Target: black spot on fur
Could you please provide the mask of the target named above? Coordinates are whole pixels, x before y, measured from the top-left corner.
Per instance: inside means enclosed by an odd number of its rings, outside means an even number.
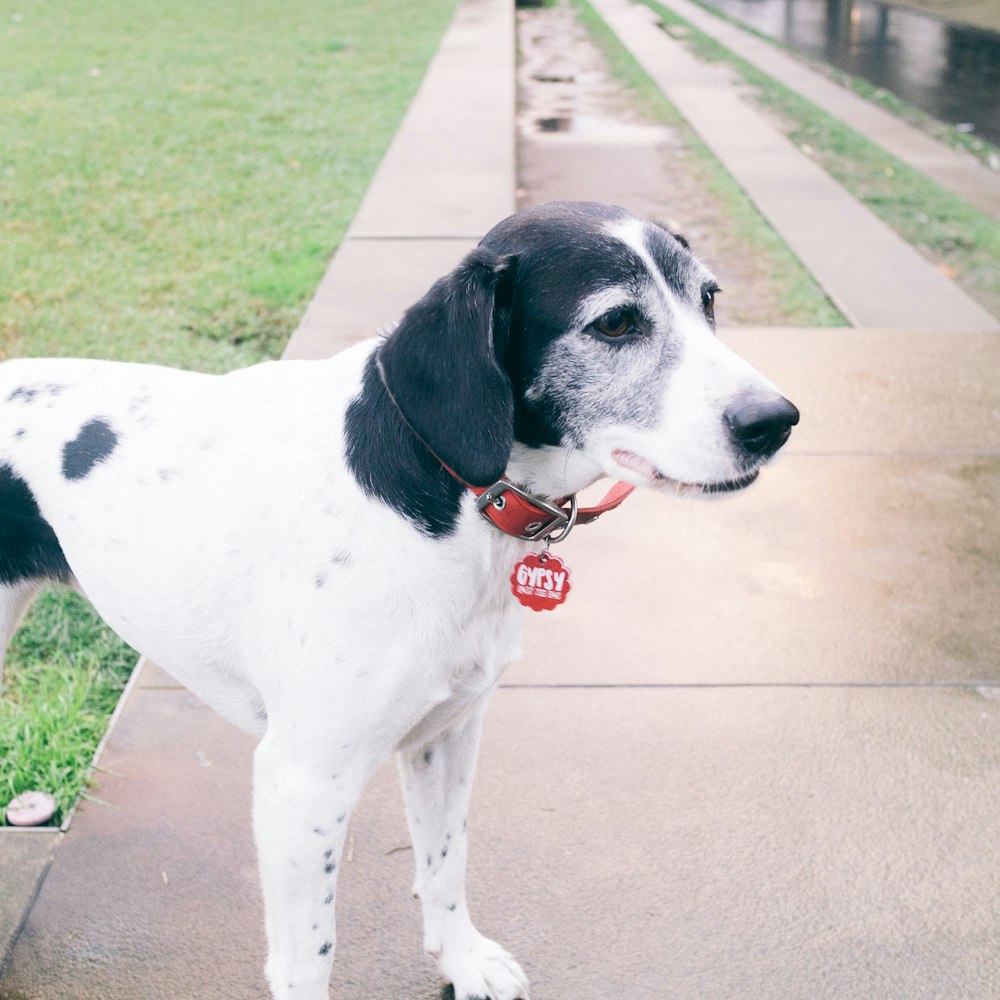
[[[429,749],[424,752],[423,757],[423,761],[425,765],[429,767],[432,762],[433,758],[433,751]]]
[[[330,905],[334,902],[334,897],[333,893],[328,893],[324,900],[324,905]]]
[[[323,943],[323,944],[319,950],[319,956],[325,956],[331,952],[332,948],[332,943],[328,941]]]
[[[54,383],[43,385],[16,387],[7,398],[7,402],[21,402],[25,404],[30,404],[43,395],[47,395],[53,399],[62,393],[66,386]]]
[[[324,872],[327,874],[332,874],[336,869],[336,863],[331,861],[327,863],[324,867]]]
[[[25,481],[15,475],[9,466],[3,465],[0,469],[0,584],[10,584],[33,579],[53,579],[66,582],[72,574],[54,531],[41,515],[35,498]]]
[[[453,904],[449,904],[447,908],[450,912],[454,912],[457,908],[457,904],[455,903],[451,903]]]
[[[62,456],[62,475],[68,480],[74,481],[84,479],[96,465],[107,460],[117,446],[118,436],[105,420],[93,419],[82,426],[76,438],[64,445]]]

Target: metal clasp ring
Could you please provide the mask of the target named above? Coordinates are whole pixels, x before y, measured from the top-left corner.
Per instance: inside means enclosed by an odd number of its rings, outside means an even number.
[[[575,493],[569,498],[570,506],[570,511],[568,518],[559,535],[554,537],[550,534],[545,536],[546,550],[550,544],[555,544],[564,541],[570,533],[577,522],[578,504]]]
[[[543,539],[559,542],[566,538],[576,523],[577,515],[577,501],[575,495],[570,497],[570,509],[569,514],[561,508],[529,493],[509,481],[502,480],[495,483],[480,495],[476,501],[477,509],[489,520],[485,509],[491,505],[501,511],[505,505],[504,493],[512,492],[526,500],[544,514],[549,515],[548,519],[532,522],[526,526],[524,533],[512,536],[527,541],[537,541]],[[559,535],[553,538],[553,533],[558,531]]]

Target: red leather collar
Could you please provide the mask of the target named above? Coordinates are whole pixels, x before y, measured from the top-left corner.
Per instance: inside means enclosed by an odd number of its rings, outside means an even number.
[[[486,488],[468,486],[477,496],[477,507],[486,519],[504,533],[526,540],[543,540],[560,541],[566,537],[575,524],[591,523],[602,514],[619,506],[633,491],[635,487],[625,482],[615,483],[599,503],[591,507],[577,508],[575,495],[550,504],[504,479]]]

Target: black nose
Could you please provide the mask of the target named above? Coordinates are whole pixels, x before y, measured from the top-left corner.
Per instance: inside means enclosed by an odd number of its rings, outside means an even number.
[[[724,418],[734,441],[741,450],[755,457],[766,458],[773,454],[783,445],[790,435],[792,426],[798,423],[799,411],[789,400],[777,395],[755,395],[738,398],[724,411]]]

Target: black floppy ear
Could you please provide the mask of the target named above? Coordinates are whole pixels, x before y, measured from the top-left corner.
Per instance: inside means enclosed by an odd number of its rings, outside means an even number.
[[[439,280],[421,300],[408,309],[399,325],[379,349],[377,360],[381,379],[409,427],[449,469],[470,486],[487,486],[503,477],[513,444],[513,400],[510,380],[500,361],[505,349],[509,325],[509,300],[514,260],[480,247],[468,254],[454,272]]]
[[[677,232],[669,226],[653,218],[651,222],[661,230],[679,243],[685,250],[691,250],[691,244],[684,234]]]

